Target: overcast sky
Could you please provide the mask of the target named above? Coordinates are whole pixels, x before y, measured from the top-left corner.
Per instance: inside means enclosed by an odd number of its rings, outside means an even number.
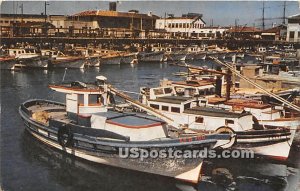
[[[190,12],[203,14],[203,19],[207,24],[208,26],[212,24],[216,26],[217,25],[223,26],[234,25],[236,18],[238,25],[242,25],[253,26],[254,24],[258,27],[261,26],[262,11],[263,3],[262,1],[183,1],[124,1],[120,0],[117,6],[117,11],[127,11],[133,9],[138,10],[142,13],[147,13],[151,11],[152,13],[162,17],[164,16],[165,12],[171,14],[175,14],[175,16],[181,16],[181,14]],[[81,11],[98,9],[103,10],[108,10],[109,1],[49,1],[49,5],[47,7],[47,14],[55,14],[70,15]],[[10,2],[2,2],[1,7],[1,13],[16,13],[17,3],[19,7],[23,2],[24,14],[30,13],[31,14],[41,14],[44,10],[44,1],[38,1],[14,2],[8,1]],[[272,23],[278,24],[282,22],[282,19],[273,19],[283,16],[283,1],[265,1],[265,17],[269,19],[266,22],[266,27],[271,27]],[[286,16],[294,15],[300,13],[299,8],[298,1],[286,1]],[[20,7],[17,11],[21,13]]]

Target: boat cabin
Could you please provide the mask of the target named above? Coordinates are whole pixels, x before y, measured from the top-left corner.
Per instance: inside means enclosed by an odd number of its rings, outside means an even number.
[[[92,114],[102,112],[107,112],[107,105],[113,101],[112,95],[107,91],[106,78],[103,76],[97,76],[97,84],[87,84],[82,82],[76,81],[68,84],[52,85],[48,86],[53,90],[67,94],[66,95],[66,109],[68,117],[73,120],[78,121],[78,123],[86,121],[84,118],[88,118],[88,122]]]
[[[179,124],[183,124],[190,129],[205,131],[210,132],[217,130],[220,127],[229,127],[236,131],[248,130],[253,128],[253,124],[252,115],[246,112],[244,113],[238,113],[232,112],[228,110],[217,108],[207,107],[207,99],[205,98],[202,99],[198,98],[191,98],[179,96],[165,96],[161,97],[157,97],[156,99],[149,99],[147,102],[148,106],[158,111],[172,119]]]
[[[97,81],[93,84],[89,84],[78,81],[66,84],[56,85],[50,85],[49,87],[54,90],[66,94],[66,112],[69,119],[78,125],[96,129],[101,129],[127,136],[132,141],[144,141],[168,137],[166,123],[148,115],[132,113],[125,113],[109,110],[109,105],[114,103],[113,96],[106,83],[107,79],[103,76],[96,76]]]
[[[17,48],[15,49],[8,49],[8,52],[9,56],[13,56],[17,58],[30,58],[35,57],[40,55],[38,54],[37,54],[35,49],[31,48]]]

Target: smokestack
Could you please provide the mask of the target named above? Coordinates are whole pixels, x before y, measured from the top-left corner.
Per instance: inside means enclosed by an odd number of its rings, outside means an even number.
[[[116,11],[117,7],[117,2],[109,2],[109,11]]]

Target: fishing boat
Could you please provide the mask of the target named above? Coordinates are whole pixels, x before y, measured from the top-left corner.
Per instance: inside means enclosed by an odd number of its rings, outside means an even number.
[[[233,147],[240,149],[248,149],[254,151],[256,155],[279,160],[286,160],[288,157],[291,145],[293,141],[296,129],[289,128],[290,126],[285,123],[285,126],[272,123],[265,125],[260,125],[257,121],[253,120],[253,115],[249,112],[239,112],[239,113],[216,107],[210,107],[206,99],[194,98],[178,96],[175,96],[175,92],[174,87],[170,86],[171,87],[166,87],[150,88],[148,96],[144,94],[142,101],[149,106],[155,109],[179,123],[186,124],[187,128],[197,131],[206,133],[213,132],[233,133],[237,135],[237,145]]]
[[[109,104],[114,103],[113,92],[123,98],[127,98],[110,85],[106,83],[106,78],[98,75],[96,83],[88,84],[76,81],[71,83],[55,84],[49,86],[52,90],[66,94],[66,104],[45,100],[29,100],[20,105],[19,112],[28,132],[32,134],[36,139],[49,146],[60,150],[71,155],[98,163],[134,170],[166,176],[173,177],[179,180],[186,181],[194,183],[198,183],[201,167],[201,159],[197,158],[179,159],[175,158],[139,158],[125,157],[123,151],[121,155],[119,150],[136,149],[135,152],[142,151],[152,151],[165,152],[169,149],[173,149],[183,151],[187,149],[193,150],[206,148],[209,149],[219,147],[231,147],[234,143],[234,136],[227,134],[187,134],[182,131],[171,134],[170,127],[163,121],[159,119],[145,114],[137,113],[121,113],[109,109]],[[144,109],[152,113],[159,114],[152,109],[145,106]],[[129,102],[142,106],[138,102],[128,99]]]
[[[14,70],[15,68],[16,63],[17,65],[17,59],[16,61],[15,57],[7,56],[5,57],[0,57],[0,69],[3,70]]]
[[[20,58],[18,60],[19,64],[23,67],[28,68],[39,68],[46,69],[48,68],[49,58],[45,56],[34,56],[36,57]]]
[[[116,65],[120,65],[121,63],[122,55],[120,53],[114,52],[112,53],[110,53],[102,56],[101,59],[101,63],[103,64]]]
[[[159,51],[157,52],[139,52],[138,57],[138,61],[141,62],[161,62],[165,61],[164,52],[165,51]]]
[[[188,52],[179,47],[170,47],[166,48],[166,51],[165,56],[167,57],[167,61],[185,61],[186,59],[186,55],[187,57]]]
[[[137,57],[137,53],[123,53],[122,55],[121,64],[136,64],[138,62]]]
[[[74,68],[83,69],[87,61],[87,58],[83,56],[70,56],[66,55],[61,52],[58,52],[58,55],[51,59],[50,58],[49,67],[56,68]]]
[[[85,65],[89,67],[100,67],[100,60],[101,60],[100,56],[94,55],[90,56],[89,57],[88,55],[87,60]]]

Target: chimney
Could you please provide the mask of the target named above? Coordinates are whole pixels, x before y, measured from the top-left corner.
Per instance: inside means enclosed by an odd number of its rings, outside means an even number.
[[[117,2],[109,2],[109,11],[116,11],[117,7]]]

